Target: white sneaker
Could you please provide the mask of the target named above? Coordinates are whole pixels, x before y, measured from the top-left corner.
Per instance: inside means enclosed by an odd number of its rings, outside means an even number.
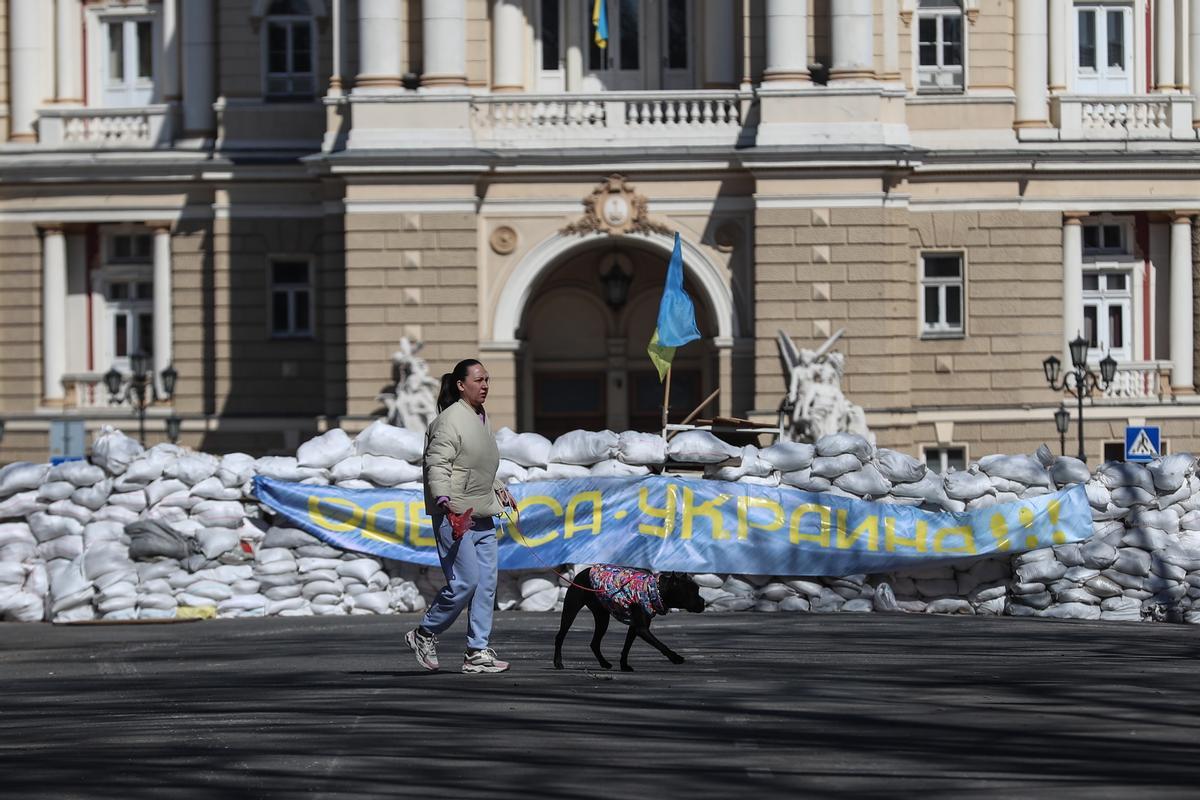
[[[405,633],[405,641],[413,651],[419,664],[427,670],[436,671],[440,668],[436,648],[437,641],[436,636],[420,633],[418,628]]]
[[[509,663],[498,659],[496,652],[489,647],[481,650],[469,651],[465,654],[462,669],[462,673],[497,673],[505,671],[509,668]]]

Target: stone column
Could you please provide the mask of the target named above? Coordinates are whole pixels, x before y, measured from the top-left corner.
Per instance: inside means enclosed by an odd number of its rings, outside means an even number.
[[[401,87],[402,41],[400,0],[359,0],[359,65],[354,91],[389,90]]]
[[[525,21],[522,5],[519,0],[493,0],[492,21],[492,92],[520,92],[524,90],[524,61]]]
[[[1063,287],[1064,363],[1068,367],[1071,363],[1068,343],[1083,332],[1082,277],[1082,219],[1086,214],[1069,213],[1064,215],[1062,238]]]
[[[1162,0],[1153,4],[1155,29],[1154,34],[1154,50],[1155,72],[1154,87],[1156,92],[1173,92],[1177,90],[1175,63],[1175,15],[1174,0]]]
[[[1171,381],[1172,391],[1177,394],[1194,392],[1193,371],[1194,322],[1193,313],[1193,271],[1191,241],[1192,212],[1177,212],[1173,217],[1171,229],[1169,286],[1170,286],[1169,323],[1170,355],[1172,360]]]
[[[808,13],[806,0],[766,0],[766,64],[763,78],[764,82],[780,82],[807,83],[810,79],[807,64]]]
[[[56,102],[63,104],[83,104],[82,81],[83,77],[81,56],[83,51],[82,30],[82,8],[79,0],[56,0],[56,81],[55,94]]]
[[[171,235],[169,223],[154,226],[153,267],[153,362],[155,384],[161,394],[161,372],[173,362],[172,268],[171,245]]]
[[[1189,71],[1189,78],[1190,90],[1194,97],[1192,109],[1193,113],[1193,127],[1200,126],[1200,0],[1189,0],[1188,15]]]
[[[344,17],[344,0],[331,0],[331,40],[332,44],[331,73],[328,89],[328,96],[340,96],[343,90],[344,70],[343,66],[344,48],[343,39]]]
[[[44,400],[61,402],[64,398],[62,377],[66,369],[66,313],[67,279],[66,244],[62,226],[56,225],[43,228],[42,251],[42,373],[43,381],[42,392]]]
[[[564,11],[565,67],[565,87],[567,92],[579,92],[582,87],[583,63],[583,54],[586,48],[582,40],[581,4],[573,2],[566,2]]]
[[[438,0],[423,3],[423,54],[424,68],[421,80],[422,88],[452,91],[462,91],[466,87],[466,29],[465,0]]]
[[[180,42],[178,0],[162,0],[162,15],[161,19],[162,47],[161,82],[163,102],[179,101],[180,97],[180,66],[179,62]]]
[[[41,100],[41,80],[39,76],[43,74],[41,62],[40,0],[10,0],[8,21],[9,35],[9,118],[10,140],[16,142],[35,142],[34,125],[36,118],[36,109]]]
[[[704,88],[731,89],[737,86],[736,62],[737,56],[736,38],[738,29],[734,0],[710,0],[703,5],[704,45]]]
[[[875,76],[874,61],[874,17],[872,0],[840,0],[830,5],[831,15],[832,61],[830,75],[830,82],[874,80]]]
[[[882,17],[883,57],[883,72],[880,78],[889,82],[900,83],[904,80],[900,68],[899,12],[898,0],[884,0]]]
[[[1015,36],[1014,51],[1016,79],[1016,116],[1014,128],[1035,128],[1048,126],[1047,87],[1048,56],[1047,51],[1047,0],[1015,0]]]
[[[215,114],[213,108],[216,92],[215,69],[215,25],[213,0],[188,0],[181,5],[182,15],[182,64],[183,126],[185,136],[215,133]]]
[[[1067,55],[1069,47],[1068,33],[1068,23],[1072,7],[1071,0],[1050,0],[1048,31],[1049,65],[1049,94],[1061,94],[1067,91]]]

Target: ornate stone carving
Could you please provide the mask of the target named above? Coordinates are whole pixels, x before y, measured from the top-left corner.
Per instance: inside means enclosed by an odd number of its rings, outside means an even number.
[[[517,246],[518,236],[516,232],[512,227],[506,226],[501,226],[494,229],[489,238],[490,245],[494,252],[500,255],[507,255],[512,253]]]
[[[742,230],[740,225],[736,222],[729,220],[721,224],[717,229],[714,236],[714,244],[717,250],[724,253],[732,252],[741,240],[742,236]]]
[[[560,233],[567,235],[574,234],[581,235],[593,233],[622,234],[635,233],[656,233],[672,235],[670,228],[649,218],[647,199],[634,191],[634,187],[626,182],[623,176],[615,174],[599,185],[583,202],[585,212],[583,217],[561,229]]]
[[[845,329],[839,329],[816,351],[798,348],[787,334],[779,330],[777,340],[787,374],[788,392],[780,408],[781,422],[785,437],[793,441],[815,441],[825,435],[841,432],[856,433],[874,443],[874,435],[869,431],[862,408],[850,402],[842,392],[840,381],[845,369],[845,356],[831,348],[843,334]]]
[[[394,391],[380,394],[377,398],[387,407],[387,420],[389,424],[423,432],[437,415],[436,396],[440,386],[440,382],[429,373],[426,361],[416,355],[423,346],[421,342],[413,342],[406,336],[400,339],[400,349],[393,354],[393,377],[396,382]]]

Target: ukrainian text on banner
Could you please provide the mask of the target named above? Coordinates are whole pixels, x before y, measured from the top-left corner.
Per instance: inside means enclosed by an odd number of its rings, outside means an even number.
[[[960,559],[992,553],[1011,553],[1091,538],[1091,511],[1082,485],[1030,499],[962,513],[932,513],[905,506],[864,501],[791,489],[669,476],[633,478],[590,478],[509,485],[520,509],[516,527],[501,516],[498,527],[500,569],[534,569],[566,563],[612,563],[658,570],[789,575],[838,575],[880,572],[941,560]],[[438,564],[431,519],[425,513],[422,493],[414,490],[351,490],[283,482],[256,476],[255,495],[291,524],[337,547],[429,566]]]

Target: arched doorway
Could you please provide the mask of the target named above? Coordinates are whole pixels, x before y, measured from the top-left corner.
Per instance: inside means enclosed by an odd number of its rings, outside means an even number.
[[[654,329],[670,255],[658,243],[635,237],[596,237],[560,254],[544,268],[529,290],[516,336],[521,342],[519,407],[521,426],[552,437],[576,428],[655,431],[661,429],[662,386],[645,350]],[[693,275],[685,274],[685,287],[695,302],[698,326],[703,338],[678,350],[673,366],[670,404],[675,422],[693,409],[719,382],[717,350],[712,341],[719,331],[718,319]],[[603,277],[615,267],[630,276],[627,295],[622,299],[607,292]]]

